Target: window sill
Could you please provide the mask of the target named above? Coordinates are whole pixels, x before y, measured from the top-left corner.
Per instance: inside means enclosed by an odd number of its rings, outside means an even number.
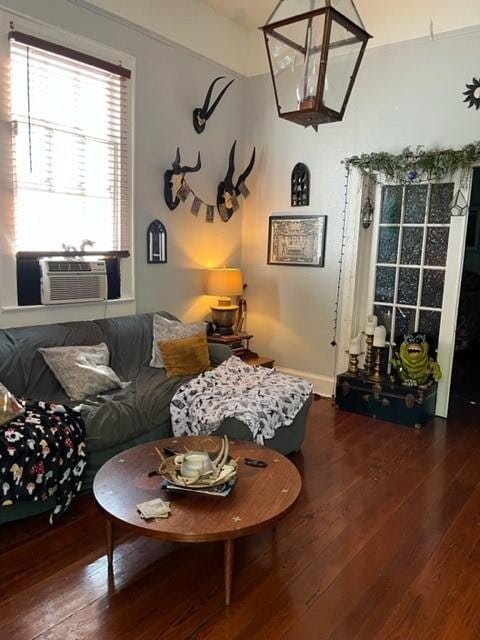
[[[17,258],[31,259],[42,258],[53,258],[57,257],[66,258],[91,257],[113,257],[126,258],[130,257],[130,251],[126,250],[110,251],[94,250],[90,251],[20,251],[16,253]]]
[[[100,302],[51,305],[17,306],[8,306],[1,308],[0,313],[1,320],[0,324],[2,328],[77,321],[85,321],[121,315],[136,314],[136,298],[128,297]]]

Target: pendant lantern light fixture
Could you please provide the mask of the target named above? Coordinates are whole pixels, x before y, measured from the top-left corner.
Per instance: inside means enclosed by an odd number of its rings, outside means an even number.
[[[364,25],[352,0],[280,0],[263,29],[279,117],[307,127],[312,126],[317,130],[319,124],[342,120],[363,56],[370,35],[366,32]]]

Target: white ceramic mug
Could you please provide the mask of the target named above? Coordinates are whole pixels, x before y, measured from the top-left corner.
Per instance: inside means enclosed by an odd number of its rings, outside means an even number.
[[[207,452],[198,451],[198,452],[193,451],[185,454],[182,462],[180,471],[181,475],[187,478],[191,478],[204,475],[212,470],[213,466],[210,457]]]

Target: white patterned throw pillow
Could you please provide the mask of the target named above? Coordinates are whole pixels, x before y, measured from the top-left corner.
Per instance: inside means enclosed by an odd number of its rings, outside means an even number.
[[[69,398],[76,401],[85,399],[90,396],[94,396],[106,391],[117,388],[124,388],[130,384],[129,382],[122,382],[114,371],[108,366],[110,357],[108,346],[104,343],[93,346],[77,346],[42,348],[38,349],[47,364]]]
[[[164,368],[164,362],[157,342],[189,337],[200,332],[206,333],[206,322],[190,323],[185,323],[169,320],[158,314],[154,314],[153,319],[153,331],[152,358],[150,362],[150,367],[157,368]]]

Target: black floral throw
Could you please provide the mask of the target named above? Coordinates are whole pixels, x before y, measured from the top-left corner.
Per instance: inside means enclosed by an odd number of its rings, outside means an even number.
[[[82,477],[86,464],[85,429],[81,414],[63,405],[40,402],[21,402],[25,405],[25,413],[0,428],[0,504],[6,507],[16,503],[28,501],[43,501],[52,496],[56,496],[56,506],[49,517],[52,525],[68,508],[72,500],[80,491],[82,484]]]

